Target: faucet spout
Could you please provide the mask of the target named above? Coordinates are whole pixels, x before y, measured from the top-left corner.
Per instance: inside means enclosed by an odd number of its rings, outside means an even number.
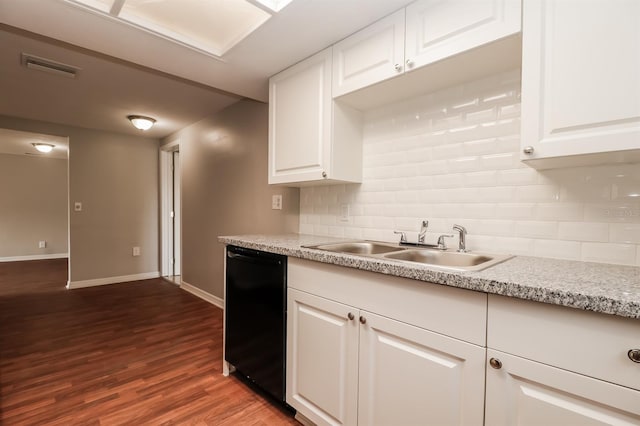
[[[424,244],[425,240],[426,233],[428,228],[428,224],[429,224],[428,220],[423,220],[422,222],[420,231],[418,235],[418,243],[420,244]]]
[[[457,251],[460,252],[467,252],[466,245],[466,236],[467,232],[466,228],[461,225],[454,224],[453,229],[453,230],[458,232],[459,234],[459,247]]]

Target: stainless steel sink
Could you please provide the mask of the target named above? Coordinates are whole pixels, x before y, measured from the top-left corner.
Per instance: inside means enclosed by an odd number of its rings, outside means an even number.
[[[306,246],[306,248],[310,248],[339,253],[343,253],[367,255],[372,255],[403,251],[407,249],[396,245],[366,241],[360,241],[358,242],[347,242],[341,243],[323,244],[311,246]]]
[[[472,253],[466,253],[450,251],[444,251],[425,249],[414,249],[401,252],[385,254],[385,258],[440,267],[453,270],[476,271],[484,269],[509,259],[512,256],[504,255],[495,255]]]
[[[395,244],[370,241],[355,241],[351,242],[330,243],[307,246],[304,248],[308,248],[338,253],[353,254],[368,257],[432,266],[438,269],[453,271],[479,271],[495,265],[511,258],[511,255],[498,255],[478,253],[467,253],[450,250],[441,250],[430,248],[403,247]]]

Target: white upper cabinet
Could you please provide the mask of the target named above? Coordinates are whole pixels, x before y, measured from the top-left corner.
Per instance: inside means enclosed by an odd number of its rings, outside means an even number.
[[[521,5],[519,0],[420,0],[409,5],[406,10],[406,45],[405,50],[406,70],[409,71],[521,31]]]
[[[404,65],[405,11],[403,9],[373,24],[333,46],[333,97],[337,97],[350,92],[387,79],[402,74]]]
[[[331,95],[332,49],[328,48],[272,77],[270,81],[269,126],[269,183],[300,185],[311,182],[360,182],[362,173],[362,146],[360,114],[348,107],[334,103]]]
[[[418,0],[405,8],[362,30],[334,46],[334,78],[333,97],[340,97],[341,101],[360,110],[367,110],[510,69],[519,68],[521,64],[521,43],[519,35],[521,27],[521,0]]]
[[[542,168],[626,161],[640,160],[640,2],[636,0],[593,0],[577,2],[572,0],[525,0],[523,12],[522,139],[521,158],[534,167]]]

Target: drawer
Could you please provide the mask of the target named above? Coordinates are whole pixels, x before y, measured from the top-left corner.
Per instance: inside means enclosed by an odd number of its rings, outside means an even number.
[[[481,346],[486,346],[486,322],[487,294],[371,272],[290,257],[288,261],[288,287],[300,290],[419,327]]]
[[[487,328],[487,347],[592,377],[640,390],[640,363],[632,362],[628,355],[629,349],[640,349],[640,320],[631,319],[558,306],[493,295],[489,295]]]

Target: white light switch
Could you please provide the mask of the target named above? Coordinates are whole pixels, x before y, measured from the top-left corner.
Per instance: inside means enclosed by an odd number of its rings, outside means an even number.
[[[348,222],[350,217],[350,213],[349,204],[342,204],[340,207],[340,215],[339,220],[342,222]]]
[[[140,256],[141,250],[140,252],[140,247],[133,247],[132,251],[132,255],[135,256]]]
[[[82,203],[80,202],[75,202],[74,205],[74,211],[78,212],[82,211]]]
[[[278,194],[279,195],[272,195],[272,209],[279,210],[283,209],[282,208],[282,195]]]

